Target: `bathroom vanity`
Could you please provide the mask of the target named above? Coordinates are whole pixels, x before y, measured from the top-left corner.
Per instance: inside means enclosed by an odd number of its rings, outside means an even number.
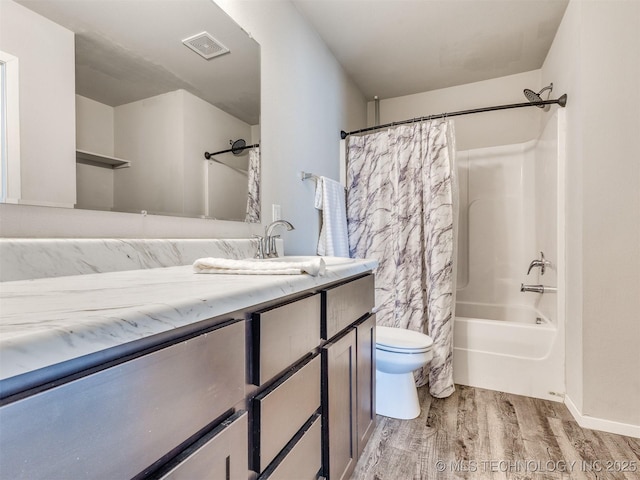
[[[373,261],[356,261],[328,267],[325,276],[198,275],[186,266],[1,282],[2,306],[0,349],[0,471],[5,478],[158,478],[285,479],[348,478],[375,424],[375,337]]]

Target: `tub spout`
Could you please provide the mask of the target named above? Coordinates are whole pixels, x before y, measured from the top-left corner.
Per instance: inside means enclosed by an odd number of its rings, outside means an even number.
[[[544,289],[545,290],[543,285],[527,285],[521,284],[520,292],[525,292],[544,293]]]
[[[531,292],[543,294],[544,293],[552,293],[557,292],[557,287],[551,287],[543,285],[527,285],[521,284],[520,292]]]

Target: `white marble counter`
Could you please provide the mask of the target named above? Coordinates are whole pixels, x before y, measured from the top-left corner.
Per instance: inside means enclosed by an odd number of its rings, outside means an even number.
[[[328,267],[325,276],[315,277],[304,275],[229,275],[195,274],[190,266],[181,266],[6,282],[0,283],[0,381],[157,334],[304,291],[372,270],[378,265],[375,261],[355,260],[350,263]]]

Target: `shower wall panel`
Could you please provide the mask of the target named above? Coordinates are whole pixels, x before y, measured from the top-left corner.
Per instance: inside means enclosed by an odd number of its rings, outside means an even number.
[[[526,275],[527,265],[535,257],[536,237],[534,146],[535,142],[477,149],[458,152],[458,167],[460,187],[459,237],[458,242],[458,282],[457,301],[490,304],[515,304],[534,305],[534,297],[522,294],[519,290],[520,282],[531,283]]]
[[[460,203],[457,264],[458,279],[457,301],[487,304],[534,306],[555,323],[558,311],[556,294],[550,293],[544,295],[519,292],[520,283],[558,287],[558,179],[560,151],[558,114],[554,112],[548,119],[539,138],[525,143],[469,150],[457,152]],[[528,264],[539,256],[542,250],[550,264],[542,276],[536,267],[527,275]]]

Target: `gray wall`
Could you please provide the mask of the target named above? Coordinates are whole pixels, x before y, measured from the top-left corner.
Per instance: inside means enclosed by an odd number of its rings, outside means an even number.
[[[75,122],[74,38],[72,32],[40,16],[11,0],[1,0],[0,5],[0,50],[19,58],[20,111],[21,200],[27,203],[73,207],[76,201]],[[29,92],[28,96],[21,92]]]
[[[381,124],[429,115],[496,105],[526,102],[522,88],[530,88],[536,91],[540,90],[540,70],[536,70],[513,75],[410,95],[380,100],[380,120]],[[456,150],[465,150],[521,143],[538,138],[541,118],[546,118],[538,108],[522,108],[472,115],[455,117],[456,139]],[[370,125],[374,124],[375,113],[374,102],[368,102],[368,120]]]
[[[585,2],[572,0],[542,69],[542,84],[554,81],[554,90],[568,93],[567,124],[566,241],[567,263],[567,348],[566,369],[568,397],[582,416],[640,426],[640,294],[640,141],[640,94],[637,87],[640,75],[640,1],[599,1]]]
[[[324,43],[288,1],[255,2],[251,1],[217,0],[218,4],[226,11],[261,44],[262,67],[261,143],[263,174],[263,222],[271,222],[271,204],[281,204],[283,218],[292,222],[296,230],[283,234],[286,252],[290,254],[315,253],[319,231],[319,213],[313,208],[314,181],[301,182],[299,175],[301,170],[339,179],[339,133],[341,129],[354,129],[366,124],[366,104],[363,96],[344,72]]]

